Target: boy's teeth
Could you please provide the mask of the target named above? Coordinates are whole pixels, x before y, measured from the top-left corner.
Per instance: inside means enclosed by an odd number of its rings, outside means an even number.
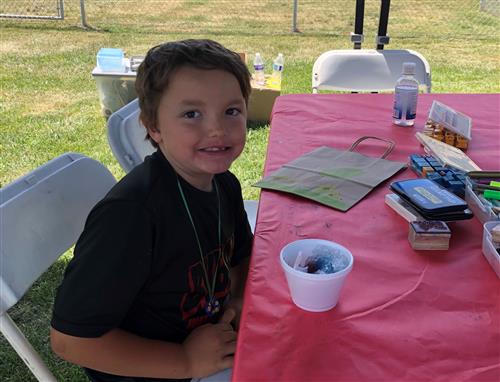
[[[203,149],[206,151],[223,151],[227,148],[210,147],[208,148]]]

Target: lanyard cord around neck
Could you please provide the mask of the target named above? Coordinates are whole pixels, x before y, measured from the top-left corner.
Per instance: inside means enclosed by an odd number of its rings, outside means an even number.
[[[177,178],[177,185],[186,210],[194,232],[199,251],[206,284],[209,292],[209,304],[213,303],[214,296],[215,290],[215,283],[216,281],[218,268],[222,250],[221,245],[221,212],[220,197],[217,182],[213,178],[213,184],[216,192],[218,204],[218,234],[219,256],[217,260],[216,265],[215,272],[212,279],[212,283],[211,284],[208,275],[208,271],[205,262],[201,245],[197,231],[184,193],[178,177]]]

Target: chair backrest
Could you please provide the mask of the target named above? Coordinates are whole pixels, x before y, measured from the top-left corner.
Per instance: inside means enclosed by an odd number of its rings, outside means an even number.
[[[136,99],[118,110],[111,115],[107,123],[107,130],[108,142],[114,155],[123,169],[128,173],[134,167],[143,162],[144,158],[156,150],[149,141],[145,139],[146,131],[139,121],[139,108],[138,99]]]
[[[401,76],[403,62],[412,62],[416,64],[416,71],[415,76],[419,83],[422,91],[430,93],[431,89],[431,74],[430,67],[427,61],[420,53],[410,50],[366,50],[355,49],[351,50],[333,50],[325,52],[318,57],[313,66],[312,77],[312,90],[314,94],[320,90],[366,92],[393,91],[397,80]]]
[[[116,181],[112,174],[99,162],[77,153],[66,153],[50,161],[31,172],[0,189],[0,317],[22,297],[32,284],[47,268],[75,243],[82,230],[87,216],[93,206],[106,194]]]

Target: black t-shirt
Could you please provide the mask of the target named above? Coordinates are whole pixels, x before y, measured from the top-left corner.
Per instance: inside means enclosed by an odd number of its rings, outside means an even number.
[[[228,268],[236,265],[251,253],[252,233],[244,210],[239,181],[229,171],[215,176],[220,196],[222,257],[219,251],[218,226],[218,204],[216,191],[206,192],[197,189],[178,176],[161,152],[157,151],[129,173],[93,208],[86,221],[84,230],[75,247],[73,260],[69,263],[55,299],[52,326],[60,332],[77,337],[99,337],[114,328],[120,328],[143,337],[181,343],[193,329],[205,323],[218,321],[221,313],[209,317],[205,311],[208,294],[200,253],[195,234],[177,185],[179,178],[199,237],[209,281],[212,282],[216,268],[215,296],[222,306],[229,297],[230,284]],[[86,369],[87,373],[96,380],[115,381],[123,378]],[[136,378],[129,381],[152,381],[153,379]]]

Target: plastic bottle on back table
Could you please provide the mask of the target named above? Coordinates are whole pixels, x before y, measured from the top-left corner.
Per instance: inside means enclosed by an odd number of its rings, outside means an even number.
[[[394,97],[393,116],[393,124],[401,126],[413,126],[416,116],[416,112],[418,93],[418,82],[414,76],[416,67],[415,63],[405,62],[403,65],[402,75],[396,82]]]
[[[264,63],[264,61],[259,52],[255,54],[253,65],[254,67],[254,79],[256,84],[263,86],[265,85]]]
[[[277,89],[281,89],[282,71],[283,73],[284,63],[284,58],[282,53],[279,53],[278,55],[273,62],[273,71],[271,76],[269,80],[269,87]]]

